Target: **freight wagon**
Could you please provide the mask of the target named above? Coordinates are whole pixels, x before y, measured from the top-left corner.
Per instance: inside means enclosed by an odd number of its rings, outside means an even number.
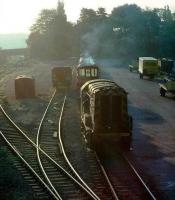
[[[70,87],[72,79],[72,68],[70,67],[54,67],[52,70],[52,83],[53,87],[60,88],[66,87],[66,88]]]

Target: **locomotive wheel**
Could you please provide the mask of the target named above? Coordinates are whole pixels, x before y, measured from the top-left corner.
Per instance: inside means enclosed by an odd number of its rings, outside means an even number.
[[[160,95],[163,97],[165,97],[166,91],[162,88],[160,88]]]

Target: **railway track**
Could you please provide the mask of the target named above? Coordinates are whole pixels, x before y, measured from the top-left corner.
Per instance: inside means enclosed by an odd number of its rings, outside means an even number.
[[[36,137],[32,137],[32,140],[11,120],[3,108],[1,106],[0,109],[7,118],[0,118],[3,125],[0,134],[13,153],[18,157],[14,163],[24,177],[32,187],[37,199],[105,199],[110,200],[114,199],[118,200],[123,199],[132,199],[137,200],[156,199],[152,193],[148,192],[148,188],[141,178],[138,178],[136,171],[124,158],[107,162],[103,160],[101,164],[94,151],[87,150],[80,134],[80,128],[79,111],[77,101],[77,94],[74,92],[69,92],[67,103],[64,95],[54,93],[42,117],[37,133]]]
[[[134,167],[129,160],[126,155],[120,152],[119,154],[114,156],[115,155],[109,155],[105,158],[101,157],[101,158],[96,155],[100,166],[106,178],[113,189],[113,190],[116,195],[116,199],[119,200],[156,200],[156,198],[145,182]]]
[[[71,168],[76,170],[78,173],[77,178],[79,176],[82,178],[78,180],[82,181],[81,180],[81,179],[86,180],[86,184],[91,188],[92,188],[94,193],[98,196],[98,199],[105,199],[109,200],[111,199],[115,199],[115,198],[102,172],[98,163],[94,152],[89,150],[86,148],[83,140],[80,133],[80,121],[79,106],[77,102],[78,94],[75,92],[70,92],[68,98],[66,105],[66,108],[63,115],[63,121],[61,124],[60,143],[63,154],[66,160],[70,163],[71,163]]]
[[[62,148],[60,143],[61,143],[58,139],[61,131],[59,127],[58,126],[58,121],[59,117],[61,123],[62,114],[64,109],[65,101],[65,96],[61,94],[51,100],[43,116],[39,126],[36,143],[37,147],[39,146],[51,156],[54,161],[55,161],[66,170],[64,171],[69,174],[69,178],[70,179],[66,180],[66,177],[61,177],[62,183],[61,181],[62,190],[58,189],[60,188],[60,183],[55,176],[51,178],[51,181],[53,185],[57,185],[55,191],[60,190],[60,192],[61,196],[63,196],[63,199],[99,199],[96,195],[85,183],[78,175],[78,181],[77,178],[78,173],[74,170],[71,167],[69,162],[67,162],[67,161],[63,155],[63,148]],[[40,154],[39,148],[38,148],[37,155],[40,161],[41,166],[46,169],[44,174],[54,174],[54,169],[44,167],[45,163],[42,162],[42,158]]]
[[[55,131],[56,129],[54,120],[48,115],[48,109],[52,117],[53,115],[52,109],[50,109],[50,105],[54,105],[51,107],[55,110],[57,110],[54,102],[52,102],[55,96],[55,93],[49,103],[40,123],[36,139],[36,144],[12,121],[2,107],[0,107],[3,114],[6,116],[5,121],[1,122],[3,126],[1,136],[8,145],[13,152],[21,159],[24,166],[24,162],[30,171],[32,171],[34,176],[38,175],[39,178],[47,187],[52,197],[48,197],[48,199],[56,198],[57,199],[99,199],[85,183],[80,183],[70,174],[72,170],[68,169],[65,170],[62,166],[66,165],[62,158],[55,157],[55,152],[58,152],[54,148],[58,147],[58,141],[55,135],[53,140],[51,127],[48,128],[48,123],[44,123],[43,127],[43,121],[49,122],[54,128]],[[30,184],[36,193],[38,198],[47,199],[46,195],[39,190],[38,183],[34,184]],[[25,177],[30,177],[30,182],[32,178],[29,174],[19,162],[16,165]],[[50,157],[46,152],[41,149],[41,147],[49,152],[53,158]],[[13,128],[8,124],[13,125]],[[60,164],[55,161],[56,159]],[[36,180],[32,182],[37,182]],[[1,119],[5,119],[1,117]],[[26,158],[26,160],[22,159]]]
[[[36,157],[36,152],[34,146],[28,141],[20,134],[15,129],[8,126],[1,128],[0,135],[1,137],[9,148],[10,152],[14,155],[15,155],[15,159],[13,161],[14,164],[24,177],[25,180],[30,183],[34,192],[36,196],[34,194],[34,198],[39,199],[58,199],[57,197],[49,186],[44,180],[41,172],[38,165]],[[3,124],[1,120],[1,125],[2,123],[4,127],[4,122]]]

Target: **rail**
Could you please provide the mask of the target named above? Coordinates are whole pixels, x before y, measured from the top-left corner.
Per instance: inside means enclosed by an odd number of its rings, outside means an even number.
[[[145,191],[149,198],[149,199],[156,200],[157,200],[157,199],[146,184],[135,168],[131,163],[125,154],[120,152],[121,156],[122,159],[123,157],[123,160],[129,168],[131,172],[134,176],[139,184],[140,186],[140,183],[143,189],[143,191]],[[108,173],[107,173],[105,168],[102,163],[101,160],[96,153],[95,153],[98,163],[99,164],[102,171],[110,187],[114,197],[116,200],[120,200],[120,191],[117,191],[113,185],[113,183],[111,183]],[[118,162],[122,162],[121,160]]]
[[[58,140],[61,150],[61,151],[67,163],[70,167],[73,172],[77,177],[81,183],[85,186],[86,190],[91,197],[96,200],[100,200],[100,199],[93,191],[84,181],[80,176],[76,170],[74,168],[69,160],[64,147],[62,138],[61,133],[61,125],[63,116],[64,108],[65,108],[66,96],[65,96],[61,110],[61,112],[59,120],[59,125],[58,129],[59,137],[59,142]]]
[[[0,105],[0,109],[5,116],[10,122],[18,132],[20,132],[27,140],[29,142],[35,147],[39,154],[39,152],[43,153],[47,158],[48,159],[54,164],[68,177],[73,181],[83,190],[94,199],[95,199],[89,190],[76,179],[60,165],[47,154],[44,150],[40,148],[39,141],[39,134],[38,137],[38,146],[30,139],[24,131],[20,128],[19,127],[10,117],[6,112],[2,106],[3,105]],[[41,122],[38,130],[39,133],[42,125],[42,123]],[[60,200],[60,195],[56,194],[56,192],[54,191],[56,195]],[[53,99],[55,95],[55,91],[54,90],[54,94],[53,94],[51,99]],[[47,178],[47,175],[45,175],[45,177],[49,183],[49,181]],[[43,174],[44,172],[42,168]],[[40,165],[42,165],[41,162]],[[43,167],[41,166],[40,166],[41,168]],[[44,115],[43,118],[44,120]],[[48,105],[47,107],[49,107]],[[51,100],[50,101],[51,103]],[[46,114],[46,111],[45,112]]]
[[[133,171],[134,173],[140,181],[143,186],[149,194],[153,200],[157,200],[157,199],[150,190],[149,188],[141,177],[137,171],[131,163],[125,154],[123,154],[124,159],[125,159],[130,167]]]
[[[95,152],[95,154],[96,158],[99,165],[105,177],[110,188],[112,193],[115,200],[120,200],[117,194],[116,193],[116,192],[107,174],[102,164],[101,164],[100,160],[97,155]]]
[[[53,190],[57,196],[59,200],[62,200],[61,196],[59,194],[53,185],[48,176],[47,173],[46,173],[41,160],[40,154],[40,150],[39,141],[41,129],[44,119],[51,104],[53,99],[54,99],[56,92],[56,90],[55,90],[49,102],[43,115],[38,128],[36,142],[37,156],[38,162],[42,172],[48,183]]]
[[[84,188],[76,179],[72,176],[60,165],[47,154],[44,150],[39,147],[39,149],[43,154],[44,155],[54,164],[65,174],[75,182],[81,187]],[[37,150],[37,145],[21,130],[14,122],[5,111],[1,105],[0,104],[0,108],[3,113],[6,117],[16,129],[18,131],[34,146]]]
[[[42,179],[38,174],[30,165],[22,156],[18,151],[8,140],[5,136],[1,130],[0,133],[1,136],[7,144],[11,149],[21,160],[29,170],[33,173],[36,178],[37,176],[37,178],[40,182],[48,191],[56,200],[60,200],[50,188]]]

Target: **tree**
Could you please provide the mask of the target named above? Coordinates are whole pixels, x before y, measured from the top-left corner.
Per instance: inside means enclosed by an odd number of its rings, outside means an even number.
[[[58,0],[57,11],[57,16],[63,20],[63,21],[67,21],[67,17],[65,13],[64,4],[63,2],[59,1]]]
[[[113,44],[112,40],[113,36],[112,27],[106,12],[105,8],[98,8],[98,10],[97,11],[90,9],[83,8],[81,11],[79,20],[76,27],[78,31],[79,35],[80,47],[80,51],[84,53],[87,52],[90,54],[94,54],[92,55],[95,56],[101,57],[105,54],[109,56],[110,55],[112,50],[113,50]]]
[[[170,7],[166,6],[162,9],[156,9],[156,11],[160,17],[161,21],[159,36],[160,52],[160,56],[163,57],[168,57],[173,58],[175,54],[175,48],[174,50],[175,43],[175,39],[174,34],[175,36],[175,20],[173,14],[169,8]]]
[[[49,10],[45,9],[41,12],[36,22],[31,28],[32,32],[27,41],[28,45],[31,50],[31,55],[42,58],[47,58],[51,59],[64,58],[71,56],[79,55],[80,52],[88,51],[88,53],[98,57],[115,57],[123,58],[123,60],[130,59],[135,59],[140,56],[171,57],[175,54],[174,45],[175,47],[175,15],[171,13],[171,11],[168,6],[162,9],[142,9],[135,4],[126,4],[113,9],[110,15],[106,13],[105,8],[99,7],[97,10],[82,8],[79,19],[75,25],[67,21],[63,2],[59,1],[56,9]]]
[[[97,16],[95,11],[92,9],[82,8],[80,13],[80,17],[78,21],[80,23],[94,23],[92,22],[96,19],[96,15]]]
[[[64,8],[64,3],[59,1],[58,3],[57,10],[57,14],[54,20],[54,22],[52,28],[49,30],[48,31],[47,38],[48,36],[48,45],[52,44],[51,45],[53,58],[64,58],[70,56],[73,52],[73,45],[72,47],[73,41],[74,41],[72,37],[74,34],[73,35],[74,30],[72,24],[68,22],[67,23],[67,19]]]
[[[159,42],[158,40],[160,28],[160,19],[155,10],[151,10],[147,9],[147,10],[143,12],[144,18],[145,19],[144,26],[144,38],[143,43],[145,50],[145,56],[151,56],[149,55],[159,56]]]
[[[140,7],[139,8],[136,4],[132,4],[130,5],[126,4],[122,6],[120,6],[118,7],[113,9],[111,14],[110,16],[113,21],[113,22],[115,26],[120,28],[125,32],[132,31],[130,30],[135,30],[139,27],[137,26],[141,26],[141,22],[143,21],[142,11]]]
[[[38,18],[35,23],[31,26],[30,30],[32,31],[30,32],[38,32],[43,34],[50,28],[54,21],[56,17],[57,13],[56,9],[43,9],[40,13]]]
[[[96,12],[98,16],[101,16],[106,17],[107,15],[105,8],[101,7],[100,6]]]
[[[74,39],[72,38],[74,31],[74,29],[71,23],[67,22],[67,19],[64,8],[64,3],[59,1],[58,2],[57,9],[52,9],[50,10],[46,9],[42,10],[35,24],[31,27],[31,31],[32,31],[27,41],[27,43],[31,51],[31,56],[36,57],[48,59],[49,58],[53,59],[60,58],[64,58],[68,56],[71,56],[73,52],[73,46],[72,46]]]
[[[143,51],[142,46],[143,48],[142,41],[144,24],[144,20],[143,13],[141,9],[141,8],[134,4],[129,5],[125,3],[125,5],[114,8],[111,13],[110,18],[113,24],[113,29],[115,33],[115,37],[114,41],[116,48],[116,55],[117,53],[119,57],[125,58],[123,59],[130,58],[135,58],[139,55],[137,54]]]

